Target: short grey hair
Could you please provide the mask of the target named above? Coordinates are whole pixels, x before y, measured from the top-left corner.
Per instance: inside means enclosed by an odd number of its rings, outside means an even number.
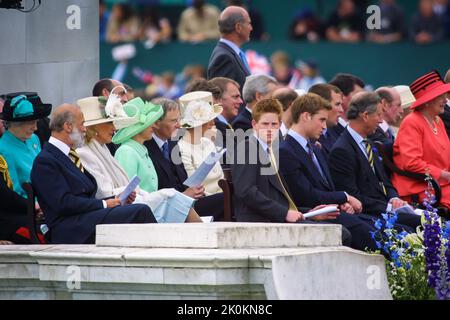
[[[366,112],[372,114],[376,112],[378,105],[381,101],[380,96],[375,92],[364,92],[357,95],[351,99],[347,112],[347,120],[353,120],[358,119],[360,114]]]
[[[152,102],[152,103],[157,105],[161,105],[163,110],[163,114],[159,120],[164,120],[164,119],[166,116],[167,112],[174,110],[180,110],[180,108],[179,104],[175,101],[170,99],[164,98],[156,98],[150,101]]]
[[[218,20],[219,30],[221,34],[229,34],[235,31],[237,22],[238,23],[245,23],[245,18],[243,13],[241,12],[236,12],[228,14],[225,18],[223,18]]]
[[[243,87],[243,98],[245,103],[250,103],[256,100],[256,93],[266,94],[269,92],[268,85],[273,84],[277,85],[278,84],[277,80],[273,77],[266,75],[252,75],[247,77],[245,83]]]
[[[66,110],[68,111],[57,113],[51,116],[49,127],[52,132],[59,132],[63,131],[65,122],[72,124],[74,123],[74,114],[70,110]]]
[[[391,102],[395,99],[394,98],[389,89],[390,88],[383,87],[381,88],[380,88],[375,91],[380,97],[383,101],[383,99],[387,101],[389,103],[393,103]]]

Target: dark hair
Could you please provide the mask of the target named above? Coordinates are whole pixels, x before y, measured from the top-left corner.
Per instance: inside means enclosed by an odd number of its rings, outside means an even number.
[[[363,92],[363,93],[356,95],[351,99],[347,112],[347,120],[353,120],[358,119],[359,115],[367,111],[370,114],[376,113],[378,105],[381,101],[380,96],[375,92]]]
[[[279,100],[282,105],[283,109],[283,111],[286,111],[292,103],[292,102],[298,98],[298,95],[295,90],[287,88],[281,90],[277,93],[275,92],[272,97],[275,99]]]
[[[222,77],[216,77],[208,81],[210,84],[220,89],[220,94],[217,98],[215,97],[213,98],[218,99],[219,99],[223,97],[223,95],[227,88],[228,83],[231,83],[235,85],[239,89],[240,89],[240,85],[234,80],[228,78]]]
[[[338,94],[342,94],[342,91],[337,87],[331,84],[327,84],[325,83],[323,84],[318,84],[314,85],[310,88],[308,92],[310,93],[314,93],[320,96],[330,102],[331,102],[332,98],[331,92],[334,92]]]
[[[363,88],[365,87],[365,83],[359,78],[351,74],[339,73],[335,75],[335,76],[329,83],[339,88],[345,96],[348,96],[354,90],[354,86],[357,85]]]
[[[214,99],[219,99],[223,94],[222,90],[217,86],[209,81],[205,79],[196,79],[192,81],[186,86],[185,93],[188,93],[196,91],[204,91],[211,92],[213,96]]]
[[[92,93],[93,96],[97,96],[98,97],[102,96],[102,92],[105,88],[106,89],[110,92],[113,88],[113,83],[111,79],[104,78],[104,79],[99,80],[94,86]]]
[[[314,93],[308,93],[301,96],[296,99],[293,103],[291,109],[293,123],[298,123],[301,114],[306,112],[312,115],[316,114],[321,110],[328,110],[328,111],[332,109],[330,102],[326,100],[320,96]]]

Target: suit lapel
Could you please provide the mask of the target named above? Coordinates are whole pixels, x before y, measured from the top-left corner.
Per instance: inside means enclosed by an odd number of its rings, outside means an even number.
[[[165,159],[163,155],[161,150],[159,149],[158,145],[154,139],[149,140],[151,141],[146,142],[147,147],[148,145],[149,152],[152,157],[153,160],[154,158],[154,162],[159,164],[159,165],[169,178],[172,174],[171,165],[167,159]],[[170,143],[169,145],[169,155],[171,151],[170,148]]]
[[[244,65],[240,57],[236,54],[234,50],[226,44],[222,42],[219,42],[219,46],[220,46],[231,53],[235,58],[235,59],[242,70],[246,76],[250,75],[249,71]]]
[[[380,185],[378,178],[374,172],[373,171],[365,155],[361,150],[353,138],[347,130],[342,134],[345,134],[347,139],[352,147],[356,153],[363,168],[367,173],[367,174],[372,181],[371,183],[376,187],[378,191],[384,195],[384,193]],[[374,163],[378,162],[374,158]],[[376,156],[374,153],[374,157]]]

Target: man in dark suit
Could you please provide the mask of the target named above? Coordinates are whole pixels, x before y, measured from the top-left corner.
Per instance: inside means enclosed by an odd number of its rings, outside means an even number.
[[[404,111],[402,107],[400,94],[393,88],[386,87],[382,87],[374,91],[380,96],[383,112],[382,116],[383,120],[381,124],[377,126],[375,133],[369,136],[369,139],[374,142],[380,142],[387,145],[393,143],[395,139],[394,133],[391,127],[393,125],[399,121],[403,115]]]
[[[219,18],[219,29],[221,34],[221,38],[214,49],[210,58],[207,73],[207,78],[210,79],[217,77],[225,77],[233,80],[239,83],[240,88],[243,88],[245,78],[251,74],[244,52],[240,48],[242,45],[250,40],[250,34],[252,30],[252,26],[248,12],[243,8],[235,6],[229,6],[223,10]]]
[[[95,198],[97,187],[95,179],[88,171],[84,169],[78,156],[74,149],[81,146],[84,141],[84,135],[87,129],[83,126],[84,118],[82,112],[76,107],[72,105],[62,105],[53,113],[50,125],[52,135],[40,154],[35,159],[31,174],[31,180],[39,203],[45,214],[46,222],[50,230],[50,239],[52,243],[67,244],[78,244],[93,243],[95,238],[95,227],[99,224],[136,223],[157,223],[149,207],[145,205],[128,205],[134,201],[135,193],[131,194],[127,200],[127,204],[123,206],[118,198],[103,200],[99,200]]]
[[[292,116],[291,107],[293,103],[299,96],[295,90],[286,87],[277,89],[273,93],[272,98],[277,99],[282,104],[283,110],[282,119],[280,129],[280,134],[281,142],[286,136],[288,131],[292,124]]]
[[[399,199],[398,194],[385,173],[381,162],[372,143],[368,140],[368,136],[373,133],[382,120],[382,114],[381,99],[377,93],[361,92],[352,97],[347,114],[350,124],[334,145],[329,156],[329,167],[333,181],[337,189],[345,191],[362,202],[362,210],[366,213],[378,217],[387,210],[388,203],[394,210],[406,206],[407,202]],[[409,231],[413,231],[420,223],[420,217],[415,214],[399,212],[398,223],[410,227]]]
[[[329,102],[330,102],[332,109],[328,113],[328,117],[326,121],[327,128],[323,131],[318,141],[319,141],[320,145],[326,156],[329,154],[334,144],[337,140],[344,129],[344,127],[339,124],[339,120],[343,115],[344,111],[342,105],[343,98],[342,97],[342,91],[337,87],[333,85],[329,84],[316,84],[309,89],[309,93],[314,93],[318,95]]]
[[[338,204],[342,214],[335,221],[346,227],[352,233],[352,247],[359,250],[371,249],[376,250],[375,243],[372,239],[370,233],[375,231],[374,222],[371,217],[361,213],[362,203],[354,197],[342,191],[336,191],[324,156],[320,149],[314,146],[311,142],[317,139],[325,128],[327,115],[332,108],[328,101],[313,93],[309,93],[298,98],[292,106],[293,122],[285,140],[280,144],[280,170],[290,190],[297,207],[312,207],[322,204]]]
[[[148,150],[158,176],[158,189],[169,188],[174,188],[188,196],[197,200],[194,205],[195,209],[200,216],[213,216],[215,221],[223,218],[224,210],[224,202],[223,193],[206,196],[204,186],[188,187],[182,184],[188,177],[182,161],[176,138],[172,140],[174,133],[180,129],[180,113],[179,104],[169,99],[159,98],[152,100],[153,103],[161,105],[164,111],[162,117],[153,125],[154,131],[152,139],[144,143]]]
[[[264,75],[253,75],[246,78],[244,86],[243,91],[243,99],[246,105],[244,109],[241,111],[232,124],[234,130],[242,129],[244,132],[252,128],[252,111],[253,107],[257,102],[271,97],[273,92],[277,89],[278,83],[276,79],[270,76]]]
[[[305,218],[293,201],[287,187],[278,171],[274,151],[276,147],[276,139],[281,121],[282,107],[278,100],[272,99],[265,99],[256,104],[252,122],[254,134],[237,146],[233,165],[231,166],[235,201],[235,213],[237,221],[248,222],[266,222],[289,223],[304,222]],[[313,220],[320,221],[334,219],[340,214],[336,211],[332,213],[316,216]],[[346,244],[352,243],[347,228],[342,228]]]

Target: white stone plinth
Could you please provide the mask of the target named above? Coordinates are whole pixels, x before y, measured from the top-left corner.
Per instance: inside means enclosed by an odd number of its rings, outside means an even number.
[[[257,223],[224,223],[149,224],[105,225],[98,225],[96,232],[96,246],[130,247],[163,248],[194,248],[217,249],[256,248],[292,248],[318,246],[322,247],[329,246],[341,246],[341,226],[330,224],[279,224]]]

